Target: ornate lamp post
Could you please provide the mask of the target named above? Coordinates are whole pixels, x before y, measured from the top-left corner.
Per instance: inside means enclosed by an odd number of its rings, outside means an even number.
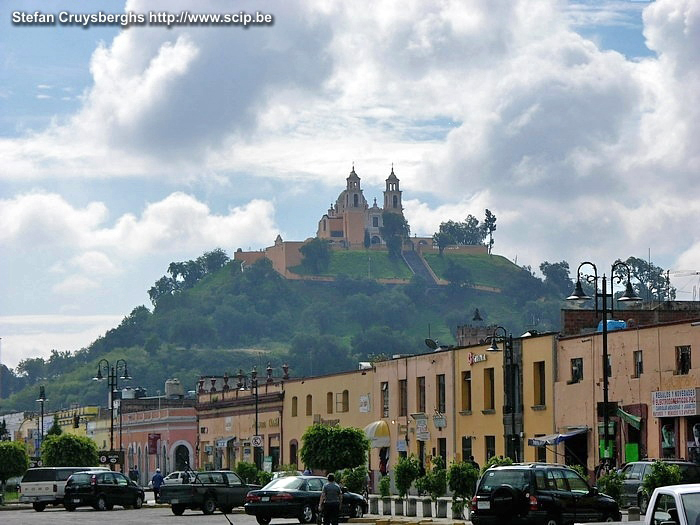
[[[128,374],[127,362],[123,359],[118,359],[112,367],[109,361],[103,358],[98,362],[97,369],[97,373],[93,380],[98,381],[102,381],[105,377],[102,372],[104,370],[107,375],[109,394],[109,399],[108,397],[110,416],[110,453],[114,448],[114,419],[113,415],[114,405],[114,395],[118,387],[118,379],[128,380],[132,378]],[[120,451],[122,447],[121,438],[121,404],[120,407]],[[122,375],[118,376],[119,370],[123,371]]]
[[[584,261],[578,266],[576,284],[573,292],[566,300],[579,301],[591,299],[583,290],[581,280],[582,276],[588,282],[594,284],[595,292],[595,309],[596,315],[601,314],[602,324],[603,383],[603,419],[604,428],[603,432],[604,438],[603,450],[600,455],[600,459],[612,459],[608,441],[609,435],[609,383],[608,330],[607,324],[608,313],[612,314],[614,310],[613,284],[616,279],[619,284],[624,279],[614,274],[616,267],[626,270],[627,276],[625,292],[619,297],[617,301],[625,302],[642,301],[632,287],[630,282],[631,271],[628,265],[621,261],[616,261],[611,268],[610,282],[611,294],[607,293],[607,283],[608,279],[605,274],[598,276],[596,265],[588,261]],[[593,275],[581,275],[581,269],[585,264],[593,268]],[[601,280],[601,294],[598,293],[598,280]],[[608,307],[608,298],[611,298],[610,307]],[[602,301],[599,308],[599,297]]]
[[[259,436],[259,391],[258,393],[259,382],[257,370],[257,366],[253,366],[249,374],[245,374],[240,368],[237,375],[237,389],[241,391],[250,389],[255,401],[255,436]],[[254,446],[254,462],[260,470],[262,467],[261,454],[263,447]],[[273,370],[269,362],[266,368],[266,384],[270,384],[274,382],[272,374]],[[284,373],[283,378],[285,380],[289,378],[288,372],[289,368],[287,364],[282,365]]]
[[[516,431],[516,404],[517,400],[516,391],[516,380],[517,366],[514,359],[513,344],[513,339],[512,334],[508,334],[505,328],[501,326],[496,326],[491,337],[491,345],[488,350],[492,352],[499,352],[498,342],[503,342],[504,346],[504,364],[505,376],[507,383],[505,406],[505,410],[510,412],[511,423],[509,448],[511,448],[514,461],[519,461],[520,443],[519,435]],[[498,335],[501,330],[502,334]]]

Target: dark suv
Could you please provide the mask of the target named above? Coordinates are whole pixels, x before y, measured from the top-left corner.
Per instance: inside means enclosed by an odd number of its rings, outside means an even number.
[[[649,500],[649,496],[642,489],[642,484],[644,479],[651,471],[651,467],[655,460],[644,460],[628,463],[620,471],[624,478],[621,493],[621,502],[622,506],[630,506],[635,505],[639,507],[642,514],[646,513]],[[688,461],[663,459],[663,463],[676,465],[680,468],[681,474],[681,483],[700,483],[700,466],[694,463]]]
[[[618,504],[609,496],[599,493],[596,487],[591,488],[586,481],[574,470],[564,465],[537,463],[529,463],[489,468],[480,478],[472,502],[472,521],[474,525],[501,524],[534,524],[561,525],[577,522],[620,521],[621,516]]]
[[[70,512],[81,506],[91,506],[97,510],[111,510],[116,504],[128,508],[141,508],[144,501],[144,492],[142,488],[119,472],[93,470],[75,473],[67,480],[64,496],[64,508]]]

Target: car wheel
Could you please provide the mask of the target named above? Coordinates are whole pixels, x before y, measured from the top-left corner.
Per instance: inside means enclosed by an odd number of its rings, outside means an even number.
[[[64,506],[64,507],[68,512],[72,512],[76,510],[76,507],[73,505],[69,503],[65,503]]]
[[[179,516],[183,515],[184,512],[186,508],[185,506],[180,504],[175,504],[177,505],[172,505],[171,509],[174,515]]]
[[[611,515],[604,515],[602,521],[605,522],[613,522],[618,521]]]
[[[95,505],[95,509],[101,511],[103,511],[108,510],[108,505],[106,499],[104,495],[100,495],[97,499]]]
[[[269,524],[271,521],[271,517],[265,516],[256,516],[256,520],[259,525],[269,525]]]
[[[351,517],[356,518],[362,518],[364,514],[363,506],[359,503],[356,503],[353,507],[351,515]]]
[[[137,495],[134,501],[133,506],[134,509],[138,509],[142,508],[143,502],[141,495]]]
[[[32,504],[33,509],[38,512],[40,512],[44,511],[46,507],[46,503],[40,502],[36,502]]]
[[[314,509],[311,505],[307,504],[302,508],[301,514],[299,518],[299,522],[303,524],[313,523],[315,520],[315,513]]]
[[[559,519],[553,516],[548,516],[545,523],[547,525],[559,525],[560,523]]]
[[[211,497],[206,497],[202,504],[202,511],[205,515],[209,515],[213,514],[216,509],[216,504],[215,500]]]
[[[638,504],[640,511],[641,514],[646,514],[646,513],[648,509],[649,500],[648,496],[644,493],[641,493],[638,497]]]

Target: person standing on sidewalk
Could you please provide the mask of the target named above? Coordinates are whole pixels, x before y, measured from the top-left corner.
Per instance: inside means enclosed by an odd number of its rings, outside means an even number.
[[[319,505],[319,512],[323,512],[324,521],[323,521],[324,525],[338,525],[339,514],[342,502],[342,489],[335,481],[335,475],[332,473],[327,476],[328,482],[323,487]]]

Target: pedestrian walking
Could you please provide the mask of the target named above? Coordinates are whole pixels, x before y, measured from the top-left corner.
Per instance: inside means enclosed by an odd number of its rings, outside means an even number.
[[[160,502],[160,489],[164,482],[164,477],[162,476],[160,468],[157,468],[155,473],[151,481],[154,494],[155,502],[158,503]]]
[[[342,503],[342,489],[335,481],[335,475],[332,473],[327,476],[328,481],[323,487],[319,504],[319,512],[323,512],[323,521],[324,525],[338,525],[338,519],[340,510]]]

